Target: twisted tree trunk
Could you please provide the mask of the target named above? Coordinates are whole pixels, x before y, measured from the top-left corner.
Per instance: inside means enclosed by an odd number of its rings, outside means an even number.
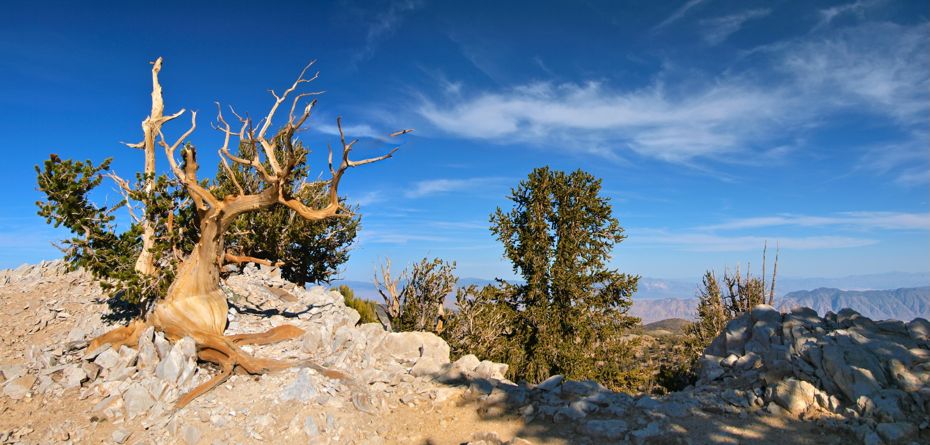
[[[140,334],[150,324],[172,341],[191,336],[197,345],[199,359],[219,364],[222,372],[179,399],[176,406],[184,406],[196,397],[223,382],[237,365],[251,373],[261,373],[294,366],[308,366],[333,378],[343,379],[351,386],[358,386],[349,376],[341,372],[324,368],[310,361],[288,362],[253,357],[238,346],[244,344],[264,344],[294,338],[302,334],[302,329],[289,325],[279,326],[267,332],[255,334],[224,335],[227,319],[228,306],[225,295],[220,288],[220,269],[225,258],[224,232],[239,215],[277,205],[287,206],[303,219],[316,220],[343,216],[346,212],[339,201],[338,187],[343,175],[348,168],[379,161],[391,157],[396,148],[383,156],[357,161],[349,160],[349,153],[357,140],[347,142],[341,126],[341,120],[337,119],[342,147],[342,160],[335,169],[330,151],[329,203],[321,208],[311,208],[289,194],[293,169],[307,154],[294,146],[294,135],[309,116],[315,100],[307,104],[301,114],[295,114],[299,100],[314,93],[295,94],[286,125],[272,138],[265,137],[276,111],[300,85],[316,78],[305,79],[306,66],[292,86],[279,96],[272,91],[275,101],[257,134],[248,118],[240,118],[242,125],[238,133],[234,132],[219,112],[217,128],[226,136],[219,153],[226,169],[230,168],[226,159],[257,171],[263,179],[265,188],[254,194],[239,194],[218,198],[198,181],[196,156],[192,146],[182,149],[183,169],[175,159],[175,151],[196,128],[196,112],[192,112],[192,127],[170,146],[160,131],[161,124],[178,116],[185,110],[167,117],[162,115],[161,88],[156,77],[162,61],[159,57],[153,69],[153,113],[143,122],[145,141],[131,146],[146,149],[146,191],[151,186],[150,169],[154,172],[154,155],[155,133],[160,136],[159,145],[163,146],[172,171],[184,187],[198,212],[200,238],[178,269],[176,276],[165,297],[157,302],[147,318],[113,330],[91,341],[87,349],[92,350],[107,342],[117,348],[122,345],[136,345]],[[151,221],[146,221],[148,225],[143,225],[143,249],[136,266],[140,273],[155,272],[149,250],[152,244],[150,236]],[[231,136],[237,136],[241,142],[263,147],[264,160],[256,149],[253,159],[244,159],[231,154],[228,148]],[[362,408],[368,402],[356,400],[356,405]],[[399,136],[412,130],[403,130],[390,136]]]

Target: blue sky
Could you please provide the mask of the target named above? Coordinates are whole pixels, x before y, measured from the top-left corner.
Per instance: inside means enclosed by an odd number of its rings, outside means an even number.
[[[130,2],[7,2],[0,23],[0,128],[4,137],[3,212],[0,216],[0,268],[58,256],[50,241],[63,237],[36,216],[34,166],[53,152],[65,157],[100,160],[115,156],[114,170],[126,177],[141,169],[142,153],[119,144],[141,139],[140,123],[150,108],[149,62],[162,55],[166,110],[199,110],[199,129],[191,139],[201,150],[202,177],[214,171],[221,136],[209,128],[216,100],[256,116],[265,114],[273,99],[267,90],[286,88],[309,59],[317,59],[321,77],[309,88],[326,91],[303,138],[315,150],[311,161],[322,172],[326,143],[333,143],[335,116],[342,116],[349,132],[363,139],[359,155],[373,155],[387,148],[381,135],[403,128],[416,128],[392,160],[350,171],[341,191],[360,206],[364,225],[343,277],[369,280],[378,261],[389,256],[397,266],[429,255],[457,261],[460,276],[487,278],[513,276],[488,228],[488,216],[497,206],[509,206],[506,195],[533,167],[582,168],[599,177],[629,238],[615,249],[613,263],[622,270],[654,277],[698,278],[704,270],[749,261],[758,264],[764,240],[781,245],[780,274],[787,276],[838,276],[889,271],[926,272],[930,267],[930,204],[928,6],[926,1],[748,1],[692,0],[685,2],[466,2],[406,1],[261,4],[257,2],[164,2],[134,5]],[[170,139],[188,129],[181,118],[165,127]],[[112,189],[100,199],[116,200]]]

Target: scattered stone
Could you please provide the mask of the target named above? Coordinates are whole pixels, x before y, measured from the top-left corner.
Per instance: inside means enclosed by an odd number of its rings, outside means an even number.
[[[616,419],[611,419],[607,420],[588,420],[579,424],[578,431],[580,433],[594,438],[613,441],[622,439],[629,429],[627,424],[624,420]]]
[[[76,364],[64,368],[62,379],[60,382],[63,388],[68,389],[79,387],[88,377],[83,367]]]
[[[0,365],[0,374],[2,374],[5,381],[7,381],[16,379],[26,374],[26,368],[21,365]]]
[[[195,445],[199,443],[201,438],[201,434],[200,430],[196,427],[192,425],[186,425],[181,428],[180,435],[183,441],[187,445]]]
[[[99,366],[103,369],[110,369],[115,367],[119,363],[120,357],[119,353],[110,348],[108,348],[95,357],[94,361],[92,362]]]
[[[469,440],[465,445],[503,445],[504,443],[500,436],[495,432],[477,432],[472,434]]]
[[[295,400],[304,403],[306,403],[318,394],[318,390],[312,381],[309,369],[304,368],[299,371],[296,379],[290,384],[284,387],[280,393],[278,398],[282,401],[286,401]]]
[[[131,435],[131,433],[123,429],[117,429],[111,434],[111,438],[115,444],[124,444]]]
[[[145,387],[139,383],[134,383],[122,395],[124,401],[127,417],[132,419],[148,411],[156,402],[156,401]]]
[[[3,393],[7,396],[14,400],[20,400],[29,395],[32,387],[35,383],[37,379],[36,375],[27,374],[11,380],[6,383],[3,388]]]
[[[305,434],[311,439],[315,439],[319,434],[319,429],[314,420],[312,416],[307,416],[303,423],[302,429]]]
[[[633,437],[635,443],[645,443],[651,438],[658,435],[662,433],[659,422],[650,422],[646,427],[636,430],[631,433]]]

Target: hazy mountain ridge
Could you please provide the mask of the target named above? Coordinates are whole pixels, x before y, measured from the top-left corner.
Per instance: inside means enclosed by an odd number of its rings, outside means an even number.
[[[896,319],[908,321],[917,317],[930,318],[930,287],[902,288],[891,290],[843,291],[838,289],[820,288],[808,291],[801,291],[791,292],[780,300],[776,305],[780,310],[787,310],[796,307],[809,307],[821,314],[831,311],[836,312],[840,309],[848,307],[853,309],[865,316],[876,320],[883,319]]]
[[[822,288],[833,288],[841,290],[875,290],[905,288],[914,288],[930,286],[930,274],[924,273],[888,272],[886,273],[827,278],[807,277],[777,277],[776,296],[783,296],[793,292]],[[674,279],[646,277],[640,277],[637,293],[633,296],[634,300],[641,299],[659,300],[680,299],[692,299],[696,297],[702,277],[691,279],[672,278]],[[380,301],[381,297],[371,281],[351,280],[335,280],[331,286],[345,284],[353,288],[357,296],[371,300]],[[495,280],[471,277],[459,278],[458,287],[465,287],[469,285],[482,286],[495,283]],[[454,304],[454,294],[446,299],[447,304]]]
[[[822,288],[833,288],[841,290],[879,290],[930,286],[930,274],[926,273],[889,272],[876,274],[854,275],[839,277],[786,277],[778,276],[776,283],[776,296],[784,296],[793,292]],[[639,287],[634,299],[690,299],[696,297],[701,281],[701,276],[692,280],[675,278],[671,279],[642,277],[639,283]]]
[[[775,305],[779,310],[786,311],[795,307],[810,307],[822,315],[829,311],[836,312],[844,308],[851,308],[865,316],[874,319],[896,319],[908,321],[916,317],[930,318],[930,286],[864,291],[829,288],[820,288],[808,291],[799,291],[791,292],[784,296],[776,298]],[[697,298],[680,299],[674,298],[649,300],[635,300],[629,314],[641,318],[643,323],[648,323],[673,318],[695,319],[696,315]]]

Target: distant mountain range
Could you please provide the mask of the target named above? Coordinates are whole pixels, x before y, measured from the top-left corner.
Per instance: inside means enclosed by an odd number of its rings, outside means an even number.
[[[816,310],[822,315],[830,311],[836,312],[844,308],[851,308],[872,319],[889,319],[910,320],[917,317],[930,318],[930,286],[902,288],[890,290],[844,290],[833,288],[820,288],[808,291],[796,291],[780,297],[776,297],[775,306],[781,310],[786,311],[795,307],[810,307]],[[696,315],[697,298],[682,299],[674,298],[653,300],[635,300],[630,314],[641,318],[644,324],[667,319],[678,318],[692,320]]]
[[[879,274],[857,275],[835,278],[811,278],[777,277],[775,292],[776,296],[782,296],[794,291],[817,289],[822,287],[849,290],[895,289],[905,287],[915,287],[930,286],[930,274],[922,273],[889,272]],[[695,298],[702,277],[692,279],[674,278],[661,278],[641,277],[639,281],[639,289],[632,299],[655,300],[672,298],[683,299]],[[355,290],[356,295],[373,300],[381,299],[372,281],[340,280],[332,283],[333,287],[344,283]],[[494,280],[479,278],[460,278],[459,286],[494,284]]]
[[[930,318],[930,274],[890,272],[881,274],[857,275],[838,278],[806,278],[778,277],[776,284],[776,306],[783,310],[799,306],[811,307],[821,314],[831,311],[836,312],[848,306],[873,319],[893,319],[910,320],[916,317]],[[690,320],[695,317],[699,282],[680,279],[661,279],[641,277],[630,314],[641,318],[644,324],[662,320],[676,318]],[[334,282],[332,286],[346,284],[354,289],[356,296],[378,302],[383,301],[372,282],[344,280]],[[493,280],[474,278],[461,278],[457,284],[461,287],[472,285],[482,286],[495,283]],[[446,306],[454,307],[454,293],[446,297]]]
[[[842,277],[829,278],[815,277],[786,277],[778,276],[776,282],[776,296],[783,296],[796,291],[823,288],[833,288],[845,290],[875,290],[930,286],[930,273],[915,273],[889,272],[878,274],[854,275]],[[633,299],[666,299],[671,298],[684,299],[696,297],[701,280],[701,276],[693,280],[681,279],[668,279],[641,277],[639,284],[639,289]]]
[[[822,288],[833,288],[845,290],[872,290],[905,288],[930,286],[930,273],[920,273],[888,272],[879,274],[857,275],[834,278],[817,278],[777,277],[776,286],[776,295],[781,296],[797,291]],[[642,277],[639,282],[638,290],[633,300],[648,299],[691,299],[696,297],[698,288],[701,283],[701,276],[694,279],[670,279]],[[381,298],[371,281],[340,280],[333,283],[333,287],[345,283],[355,290],[357,296],[380,302]],[[494,284],[494,280],[475,278],[460,278],[458,286]],[[454,303],[454,296],[450,296],[446,303]]]

